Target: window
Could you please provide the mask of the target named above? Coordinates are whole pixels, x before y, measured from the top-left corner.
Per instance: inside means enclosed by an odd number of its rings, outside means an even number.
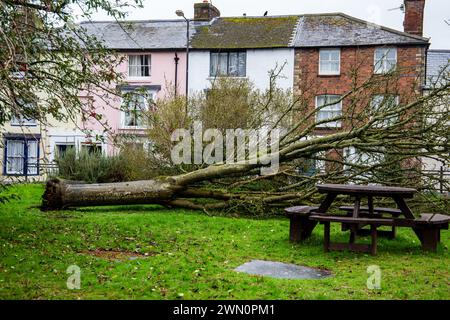
[[[37,124],[37,123],[36,119],[30,119],[23,117],[21,117],[13,116],[11,120],[11,125],[14,126],[36,126]]]
[[[322,151],[315,154],[310,158],[301,158],[298,162],[296,168],[297,173],[307,176],[313,176],[317,174],[325,172],[325,160],[326,156],[325,152]]]
[[[354,171],[362,170],[358,168],[352,168],[352,165],[362,166],[366,168],[372,167],[378,165],[384,161],[384,154],[382,150],[367,152],[358,149],[354,147],[348,147],[344,149],[344,159],[346,163],[343,169],[350,174]],[[357,176],[357,180],[366,179],[372,177],[372,172],[366,171]]]
[[[5,140],[6,148],[5,152],[6,154],[4,166],[4,172],[8,175],[38,175],[39,169],[39,165],[38,161],[39,155],[39,140],[28,140],[24,138],[16,138],[14,139],[9,139]]]
[[[94,154],[101,155],[102,153],[102,148],[101,144],[97,144],[93,143],[91,144],[82,144],[81,149],[82,147],[82,152],[86,152],[90,154]]]
[[[340,73],[340,49],[321,49],[319,55],[319,75],[339,75]]]
[[[16,115],[13,115],[11,119],[11,125],[14,126],[34,126],[38,125],[36,119],[27,118],[21,115],[20,116]],[[29,114],[33,114],[35,111],[35,106],[37,106],[33,103],[29,103],[25,102],[21,99],[19,99],[20,106],[24,113]]]
[[[128,62],[129,66],[128,70],[129,74],[127,75],[131,78],[148,77],[150,76],[150,66],[151,56],[149,55],[129,55],[129,59]]]
[[[394,111],[399,104],[399,96],[393,95],[376,95],[372,97],[371,104],[372,112],[376,115],[383,112],[390,112]],[[385,127],[392,126],[399,119],[398,114],[394,114],[394,115],[387,117],[381,121],[377,121],[374,125],[376,127]]]
[[[58,144],[56,145],[55,146],[55,153],[56,157],[62,157],[68,150],[72,150],[75,148],[74,144]]]
[[[210,59],[210,76],[214,77],[219,76],[242,77],[246,77],[246,52],[244,51],[242,52],[211,52]]]
[[[321,95],[316,97],[316,108],[320,108],[316,114],[316,122],[320,122],[333,119],[337,117],[342,116],[342,105],[341,96],[337,95]],[[329,121],[325,123],[321,123],[316,126],[320,127],[341,128],[341,120],[337,120],[333,121]]]
[[[397,62],[397,52],[396,48],[377,48],[375,51],[375,60],[374,67],[375,65],[374,73],[377,74],[382,74],[387,73],[395,69]]]
[[[123,105],[122,104],[123,115],[123,119],[122,123],[124,128],[145,128],[145,111],[149,110],[149,105],[153,98],[153,94],[149,93],[128,92],[124,92]]]

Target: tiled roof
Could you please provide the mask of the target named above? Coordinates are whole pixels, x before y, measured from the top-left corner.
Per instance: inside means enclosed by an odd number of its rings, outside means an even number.
[[[293,45],[296,47],[311,47],[344,46],[367,45],[402,44],[427,44],[429,39],[412,35],[392,29],[372,24],[366,21],[362,20],[340,13],[333,13],[329,14],[319,14],[305,15],[301,16]]]
[[[236,17],[216,18],[208,25],[197,28],[197,33],[192,38],[191,44],[194,49],[217,49],[221,48],[225,49],[240,48],[269,48],[290,47],[298,22],[298,16],[272,16],[270,17]]]
[[[340,13],[326,14],[298,15],[257,17],[228,17],[216,18],[209,22],[190,21],[191,47],[195,49],[231,49],[305,47],[325,47],[338,46],[406,44],[427,45],[428,39],[384,27],[374,25],[362,20]],[[153,49],[157,50],[170,49],[184,49],[186,44],[186,21],[180,20],[159,20],[118,22],[114,21],[104,22],[87,22],[81,23],[82,27],[86,28],[89,34],[95,35],[102,40],[107,48],[119,50]]]
[[[450,69],[449,65],[450,63],[450,50],[429,50],[427,56],[427,87],[430,87],[438,81],[439,77],[443,71],[449,73]]]
[[[186,48],[186,20],[151,20],[149,21],[134,21],[118,22],[114,21],[98,22],[84,22],[80,25],[86,29],[88,33],[97,36],[98,39],[103,40],[105,46],[110,49],[123,50],[134,49],[181,49]],[[190,34],[193,35],[197,26],[205,24],[205,22],[191,22],[190,27]]]

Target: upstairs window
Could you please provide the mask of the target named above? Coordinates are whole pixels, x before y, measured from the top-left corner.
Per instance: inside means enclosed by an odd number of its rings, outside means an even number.
[[[39,145],[38,140],[28,140],[24,138],[14,138],[12,139],[6,139],[5,144],[6,146],[5,155],[4,171],[6,175],[16,175],[20,176],[31,175],[38,175],[39,170],[38,163]]]
[[[210,76],[214,77],[218,76],[241,77],[246,77],[246,51],[240,52],[211,52],[210,59]]]
[[[128,76],[131,78],[149,77],[150,75],[150,68],[151,56],[149,55],[129,55],[128,60]]]
[[[342,103],[340,95],[321,95],[316,97],[316,108],[318,109],[316,113],[316,121],[317,123],[329,120],[328,122],[318,124],[317,127],[322,128],[341,128],[341,120],[334,120],[332,121],[330,120],[342,116]]]
[[[340,49],[321,49],[319,55],[319,75],[339,75],[340,73]]]
[[[11,120],[11,125],[14,126],[36,126],[37,124],[37,123],[36,119],[30,119],[23,117],[13,116]]]
[[[392,71],[396,68],[397,62],[397,49],[395,48],[378,48],[375,50],[374,65],[374,73],[377,74],[383,74],[388,73]]]
[[[151,101],[153,101],[153,95],[149,93],[131,92],[125,92],[122,105],[123,115],[122,127],[124,128],[141,129],[146,127],[145,118],[145,113],[149,108]]]
[[[30,118],[25,117],[21,115],[13,115],[11,119],[11,125],[14,126],[35,126],[38,124],[37,123],[36,119]],[[25,102],[21,99],[19,99],[20,107],[24,113],[29,114],[31,114],[35,112],[35,104],[31,103],[27,103]]]
[[[371,104],[372,112],[377,115],[387,112],[391,113],[398,107],[399,103],[399,96],[393,95],[376,95],[372,97]],[[375,127],[386,127],[391,126],[396,123],[399,117],[397,113],[393,115],[384,117],[384,119],[375,123]]]

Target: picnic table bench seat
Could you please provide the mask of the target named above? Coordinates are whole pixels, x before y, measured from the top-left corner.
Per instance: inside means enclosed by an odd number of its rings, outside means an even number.
[[[347,216],[343,216],[319,214],[314,214],[309,216],[310,219],[324,224],[324,247],[325,251],[336,250],[342,250],[349,249],[355,251],[371,252],[374,256],[377,251],[377,238],[378,234],[377,227],[384,226],[411,227],[418,236],[422,244],[422,249],[430,251],[436,251],[438,243],[440,242],[440,230],[449,228],[450,216],[439,214],[422,214],[418,219],[392,218],[370,218],[360,217],[356,218]],[[372,240],[371,245],[362,245],[354,243],[355,238],[351,239],[350,244],[330,244],[330,223],[335,222],[348,225],[359,226],[363,224],[371,226],[370,233]]]
[[[386,213],[384,214],[389,214],[395,217],[399,217],[401,214],[401,210],[392,208],[376,207],[374,207],[372,211],[376,214],[381,214]],[[343,211],[349,212],[353,212],[354,208],[354,206],[340,206],[339,209]],[[360,212],[363,213],[368,213],[369,211],[369,207],[367,206],[361,206],[360,208]]]
[[[359,214],[363,217],[365,216],[382,218],[383,214],[387,214],[397,218],[401,215],[401,210],[399,209],[380,207],[374,207],[371,214],[368,206],[361,206],[359,210],[360,210]],[[390,239],[395,239],[396,235],[396,227],[397,226],[393,225],[390,231],[386,230],[378,230],[378,235],[386,237]],[[339,209],[346,212],[349,217],[353,214],[354,206],[345,205],[347,206],[340,206]],[[369,235],[366,229],[362,229],[368,224],[362,224],[358,226],[357,234],[361,236]],[[342,231],[346,231],[349,229],[349,225],[342,223]]]
[[[316,226],[318,222],[309,219],[309,217],[313,211],[318,209],[318,207],[308,206],[296,206],[294,207],[286,208],[285,213],[290,220],[290,230],[289,235],[290,241],[295,242],[300,242],[310,237],[313,230]]]

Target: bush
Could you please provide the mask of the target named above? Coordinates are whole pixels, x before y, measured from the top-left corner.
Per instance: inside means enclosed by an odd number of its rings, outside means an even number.
[[[124,151],[117,155],[113,156],[106,156],[96,152],[90,153],[83,151],[78,153],[74,150],[69,150],[56,160],[59,168],[59,177],[69,180],[80,181],[88,183],[99,183],[120,182],[152,178],[149,172],[145,168],[145,157],[136,150],[130,151],[131,150]],[[135,160],[140,158],[140,162]]]

